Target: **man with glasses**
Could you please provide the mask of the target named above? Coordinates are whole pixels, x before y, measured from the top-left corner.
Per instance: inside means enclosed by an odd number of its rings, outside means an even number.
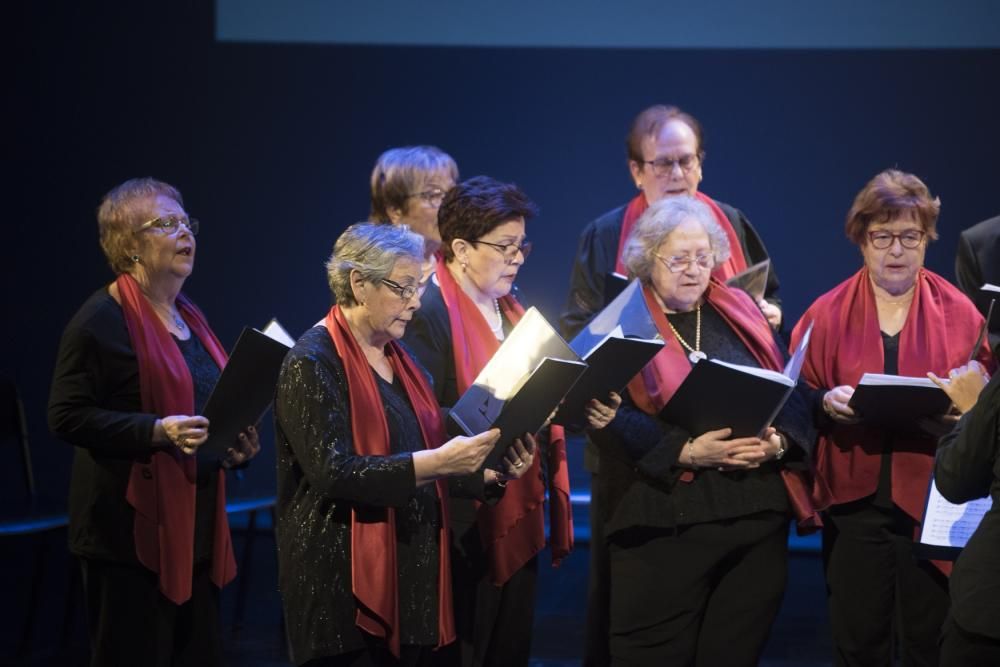
[[[701,126],[695,118],[674,106],[656,105],[642,111],[633,122],[626,141],[630,174],[639,192],[629,203],[609,211],[586,226],[581,235],[572,273],[570,291],[561,319],[562,334],[568,339],[576,335],[604,305],[607,273],[627,274],[621,255],[632,226],[649,206],[666,197],[684,195],[696,197],[706,204],[729,239],[733,256],[712,270],[715,277],[726,280],[755,263],[769,258],[760,236],[740,210],[710,198],[699,191],[705,154]],[[590,509],[591,525],[591,574],[588,608],[588,644],[585,651],[585,665],[607,663],[607,564],[602,527],[598,521],[600,500],[594,492],[599,464],[596,449],[589,442],[585,451],[585,467],[593,473]],[[778,281],[772,265],[761,309],[773,328],[778,329],[781,324],[780,302],[776,296]]]

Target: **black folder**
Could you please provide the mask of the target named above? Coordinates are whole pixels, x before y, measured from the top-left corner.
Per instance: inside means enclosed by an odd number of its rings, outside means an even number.
[[[448,429],[452,435],[473,435],[492,428],[499,428],[502,435],[483,466],[503,471],[503,457],[512,442],[526,433],[536,433],[587,367],[537,310],[531,307],[525,314],[480,373],[473,384],[459,399],[448,413]]]
[[[585,408],[590,399],[605,401],[610,391],[621,392],[627,384],[663,347],[663,341],[660,337],[646,305],[639,280],[634,280],[617,295],[571,342],[570,346],[588,365],[587,369],[563,401],[554,419],[555,423],[578,429],[586,426]]]
[[[789,397],[796,384],[792,379],[778,372],[728,363],[717,360],[704,359],[697,362],[660,413],[665,421],[684,428],[695,437],[712,430],[732,428],[732,437],[759,437],[770,425]]]
[[[255,329],[246,326],[239,337],[218,381],[204,407],[203,414],[210,422],[208,440],[198,449],[199,455],[223,457],[228,449],[233,446],[240,432],[259,421],[272,401],[281,365],[290,348],[287,344]]]
[[[628,277],[616,272],[609,272],[605,275],[604,290],[603,294],[605,305],[612,303],[629,284]]]
[[[749,267],[745,270],[726,281],[726,285],[741,289],[747,293],[755,302],[759,302],[764,296],[766,290],[770,267],[770,260],[766,259]]]
[[[919,429],[917,421],[922,418],[944,415],[950,408],[951,402],[946,393],[927,378],[888,375],[865,373],[860,380],[848,405],[858,414],[863,423],[905,431],[915,431]]]

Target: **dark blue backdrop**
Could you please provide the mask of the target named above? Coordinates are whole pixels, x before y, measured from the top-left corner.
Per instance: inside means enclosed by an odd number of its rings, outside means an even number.
[[[189,211],[202,220],[197,268],[186,289],[204,309],[221,339],[230,345],[244,324],[260,325],[275,315],[296,335],[319,319],[329,304],[322,266],[339,231],[367,215],[367,178],[375,157],[388,146],[433,143],[454,154],[465,177],[483,173],[519,183],[543,210],[528,228],[536,248],[519,281],[524,297],[554,319],[564,299],[577,234],[588,220],[632,196],[623,150],[623,137],[635,112],[656,102],[677,103],[701,119],[707,134],[704,192],[742,208],[761,231],[781,276],[788,320],[795,320],[811,300],[855,270],[861,258],[842,236],[842,219],[856,191],[876,172],[891,165],[919,174],[942,200],[941,240],[928,251],[927,265],[950,278],[958,230],[999,211],[996,162],[1000,147],[996,83],[1000,78],[1000,50],[615,50],[253,45],[215,42],[211,4],[189,0],[161,8],[28,5],[17,44],[22,57],[15,73],[13,144],[13,237],[5,267],[4,372],[13,375],[25,396],[39,483],[56,504],[65,496],[72,450],[48,437],[43,414],[60,330],[81,302],[111,276],[98,249],[94,211],[102,193],[128,177],[150,174],[180,187]],[[273,453],[267,450],[237,491],[251,493],[273,489]],[[3,466],[4,494],[19,492],[16,466]]]

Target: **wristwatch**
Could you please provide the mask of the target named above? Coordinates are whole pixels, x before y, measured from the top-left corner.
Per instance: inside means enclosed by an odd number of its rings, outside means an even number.
[[[786,439],[784,435],[778,433],[779,441],[779,447],[775,455],[775,460],[780,460],[785,455],[787,450]]]

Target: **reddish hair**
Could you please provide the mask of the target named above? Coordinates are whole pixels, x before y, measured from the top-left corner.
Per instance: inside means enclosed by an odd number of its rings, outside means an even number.
[[[937,240],[936,224],[940,210],[940,199],[932,197],[927,187],[917,176],[894,169],[888,169],[878,174],[868,182],[857,195],[849,212],[845,224],[845,233],[852,242],[859,246],[865,244],[868,227],[873,223],[887,222],[903,215],[910,214],[920,223],[923,230],[931,240]]]

